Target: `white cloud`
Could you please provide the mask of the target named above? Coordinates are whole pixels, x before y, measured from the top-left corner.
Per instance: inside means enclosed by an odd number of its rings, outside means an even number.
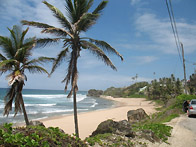
[[[138,64],[147,64],[153,62],[158,59],[157,57],[153,56],[138,56],[134,58],[136,59]]]
[[[135,25],[137,32],[136,31],[136,36],[138,40],[141,38],[141,40],[136,42],[137,43],[129,44],[123,44],[119,45],[121,46],[128,49],[141,50],[145,50],[160,51],[164,53],[171,54],[177,54],[177,48],[176,46],[174,37],[169,19],[162,19],[158,18],[155,14],[148,13],[144,13],[137,16],[135,21]],[[181,20],[177,20],[176,23],[180,40],[184,45],[186,51],[184,51],[188,54],[195,52],[196,50],[195,45],[196,47],[196,41],[195,43],[196,37],[196,24],[190,24],[186,22]],[[148,38],[148,42],[144,39],[145,37]]]
[[[131,0],[131,5],[134,5],[140,2],[140,0]]]

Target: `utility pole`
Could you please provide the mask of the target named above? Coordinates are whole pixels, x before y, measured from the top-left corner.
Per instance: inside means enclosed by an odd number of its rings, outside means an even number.
[[[185,85],[184,86],[185,90],[185,94],[189,94],[187,92],[187,86],[186,73],[185,61],[184,56],[184,50],[182,42],[181,44],[180,42],[182,50],[183,63],[184,77]]]

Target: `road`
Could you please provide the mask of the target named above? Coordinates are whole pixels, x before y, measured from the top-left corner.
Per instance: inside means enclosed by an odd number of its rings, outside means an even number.
[[[179,123],[180,125],[187,129],[191,131],[196,135],[196,116],[192,117],[188,118],[190,117],[188,117]]]
[[[174,119],[170,122],[169,122],[166,124],[173,127],[173,129],[171,135],[171,136],[168,140],[168,142],[169,144],[164,143],[160,144],[155,144],[150,146],[153,147],[196,147],[196,117],[189,118],[184,114],[179,117]]]

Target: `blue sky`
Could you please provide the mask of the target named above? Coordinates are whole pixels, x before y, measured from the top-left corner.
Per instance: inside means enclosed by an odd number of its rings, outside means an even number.
[[[132,79],[138,73],[138,77],[137,81],[150,81],[155,78],[168,77],[173,74],[183,80],[183,73],[182,62],[180,61],[173,35],[167,10],[165,0],[110,0],[102,15],[98,21],[88,32],[82,33],[82,36],[86,36],[97,39],[106,41],[110,44],[123,55],[125,61],[121,62],[119,58],[113,55],[108,55],[119,71],[114,71],[99,60],[93,55],[86,51],[82,51],[78,66],[79,68],[79,76],[78,85],[80,90],[87,90],[92,88],[101,89],[105,89],[112,86],[118,87],[122,87],[130,85],[134,83]],[[7,27],[12,28],[13,25],[20,24],[21,20],[37,21],[46,23],[61,27],[46,6],[38,0],[0,0],[0,35],[9,36]],[[196,62],[196,17],[195,12],[196,0],[173,0],[172,3],[176,22],[180,40],[184,45],[187,73],[187,77],[193,73],[196,67],[196,66],[192,64]],[[53,75],[49,78],[45,75],[36,74],[32,75],[27,73],[28,80],[26,83],[25,88],[39,89],[63,89],[65,84],[60,82],[64,78],[68,64],[65,63],[60,66]],[[38,48],[34,50],[33,57],[44,56],[55,57],[61,49],[62,44],[50,46],[43,48]],[[64,0],[48,0],[48,2],[59,8],[64,14]],[[28,36],[43,37],[47,35],[40,34],[40,30],[31,27]],[[5,75],[0,77],[0,87],[8,87]],[[44,66],[50,71],[52,65],[48,64]],[[95,0],[93,8],[94,7],[102,0]]]

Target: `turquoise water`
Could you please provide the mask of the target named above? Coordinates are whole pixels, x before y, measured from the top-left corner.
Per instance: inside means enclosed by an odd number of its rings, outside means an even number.
[[[67,114],[72,114],[73,112],[73,99],[71,98],[66,98],[67,94],[65,94],[63,90],[42,90],[28,89],[24,89],[23,92],[23,97],[26,109],[29,119],[30,120],[35,120],[49,117],[53,116],[57,116]],[[87,97],[87,92],[85,91],[78,91],[77,96],[78,112],[84,112],[96,110],[101,109],[105,109],[110,107],[114,104],[112,103],[114,102],[99,98],[91,97]],[[24,122],[23,115],[19,113],[14,118],[14,114],[15,113],[11,112],[8,117],[7,116],[3,116],[4,102],[4,96],[5,96],[8,89],[4,88],[0,88],[0,124],[11,122],[13,123]],[[13,105],[13,112],[14,110],[14,103]]]

